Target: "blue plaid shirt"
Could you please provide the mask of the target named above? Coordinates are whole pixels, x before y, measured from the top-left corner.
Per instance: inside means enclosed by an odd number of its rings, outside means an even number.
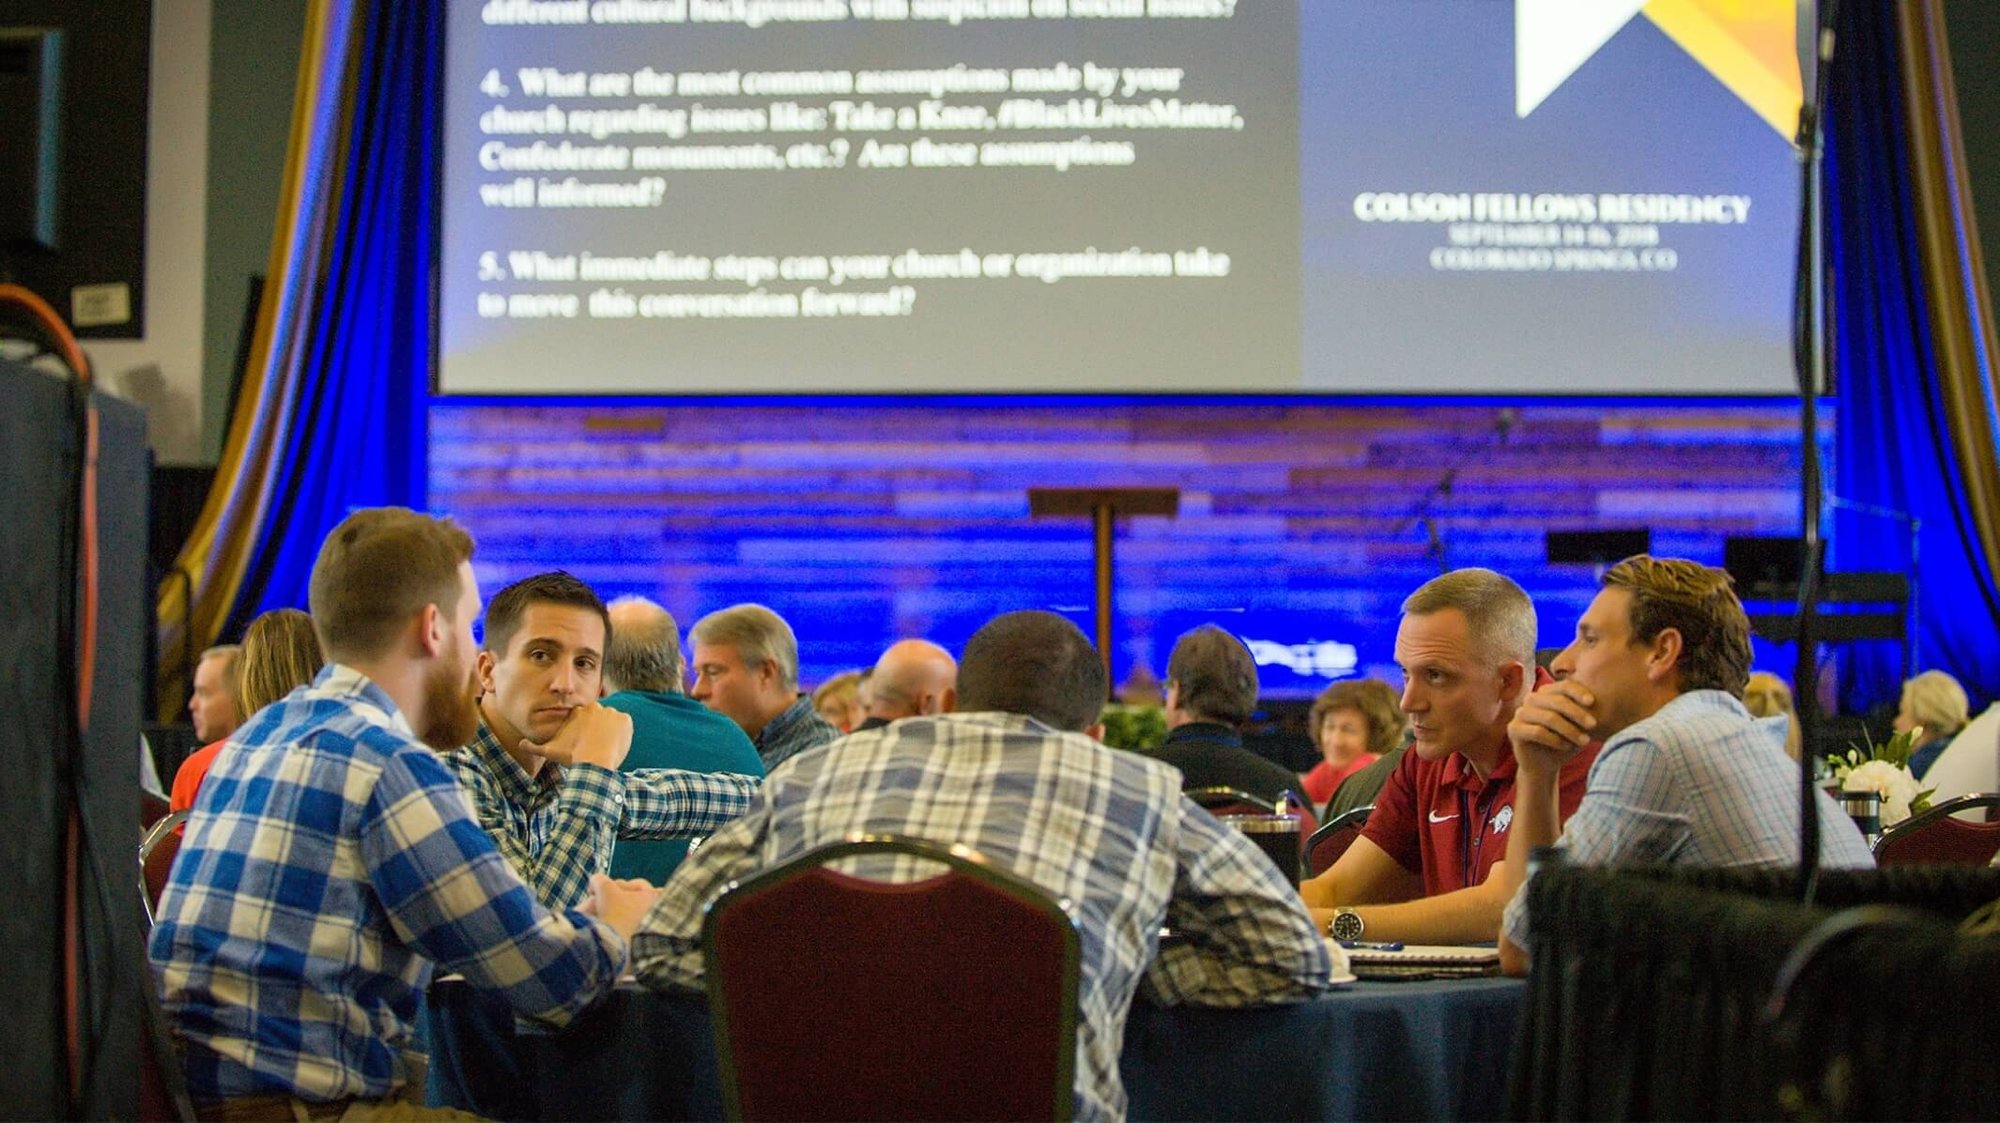
[[[386,692],[350,667],[328,665],[313,683],[260,712],[221,750],[200,790],[151,935],[149,956],[168,1016],[183,1045],[190,1093],[201,1100],[261,1094],[293,1095],[309,1101],[388,1097],[402,1081],[401,1057],[435,962],[500,995],[521,1015],[560,1025],[614,985],[626,962],[626,947],[614,932],[578,913],[550,913],[539,904],[479,826],[457,781],[431,750],[420,744]]]
[[[1297,890],[1255,846],[1181,796],[1181,774],[1169,766],[1013,714],[987,713],[911,719],[843,737],[824,749],[803,753],[769,775],[760,805],[711,837],[682,864],[633,942],[635,971],[651,986],[701,988],[703,977],[700,931],[705,907],[734,881],[858,832],[899,834],[971,847],[1065,903],[1080,930],[1081,950],[1076,1106],[1078,1119],[1120,1119],[1126,1102],[1117,1069],[1126,1014],[1138,986],[1161,1004],[1245,1006],[1302,1000],[1328,987],[1332,965],[1324,941],[1302,906]],[[871,875],[895,882],[930,876],[916,859],[897,858]],[[1163,949],[1158,936],[1164,924],[1186,939]]]
[[[623,773],[591,764],[559,765],[547,762],[532,778],[482,721],[474,742],[443,757],[467,791],[478,820],[516,870],[548,908],[571,908],[585,899],[590,875],[608,871],[617,839],[666,839],[704,836],[741,814],[757,792],[761,777],[723,773],[703,773],[674,769],[646,769]]]
[[[1594,866],[1661,864],[1717,867],[1792,866],[1799,857],[1798,765],[1784,753],[1785,718],[1754,719],[1737,698],[1717,689],[1684,692],[1652,715],[1609,738],[1590,769],[1585,795],[1556,842],[1571,863]],[[1852,820],[1823,792],[1815,792],[1821,832],[1821,863],[1828,867],[1873,867],[1872,854]],[[1510,941],[1528,949],[1529,922],[1526,883],[1504,910],[1502,927]]]

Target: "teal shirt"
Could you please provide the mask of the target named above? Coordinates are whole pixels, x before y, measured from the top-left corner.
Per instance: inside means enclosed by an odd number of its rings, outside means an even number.
[[[633,725],[632,745],[621,769],[674,768],[700,772],[725,772],[764,777],[766,769],[750,739],[733,721],[685,695],[625,690],[607,697],[602,704],[630,715]],[[688,840],[642,841],[621,839],[615,845],[609,875],[620,878],[640,877],[662,886],[686,856]]]

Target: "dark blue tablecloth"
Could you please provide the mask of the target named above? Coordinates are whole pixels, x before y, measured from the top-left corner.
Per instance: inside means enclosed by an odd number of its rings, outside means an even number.
[[[1312,1003],[1252,1010],[1165,1008],[1138,1001],[1128,1020],[1121,1067],[1134,1119],[1491,1119],[1503,1116],[1505,1084],[1523,991],[1517,980],[1476,980],[1360,984]],[[627,985],[560,1034],[519,1031],[506,1008],[449,979],[433,986],[428,1007],[432,1040],[431,1101],[498,1119],[718,1119],[723,1115],[706,1003],[694,996],[658,994]]]

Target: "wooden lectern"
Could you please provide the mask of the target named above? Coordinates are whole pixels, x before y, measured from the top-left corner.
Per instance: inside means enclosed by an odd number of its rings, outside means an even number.
[[[1099,488],[1050,488],[1029,488],[1030,514],[1035,517],[1088,515],[1093,519],[1095,590],[1094,604],[1095,642],[1110,683],[1114,584],[1114,522],[1120,516],[1149,515],[1172,516],[1178,512],[1179,489],[1159,487]]]

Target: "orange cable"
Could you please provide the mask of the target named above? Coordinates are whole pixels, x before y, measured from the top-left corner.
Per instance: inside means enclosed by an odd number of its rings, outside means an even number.
[[[70,366],[84,386],[89,387],[93,380],[90,363],[68,326],[48,303],[29,289],[15,283],[0,283],[0,304],[11,302],[24,307],[55,339],[60,349],[59,356]]]
[[[99,447],[99,414],[86,398],[86,425],[80,486],[79,541],[82,584],[77,657],[76,713],[79,742],[89,727],[94,675],[98,597],[97,471]],[[80,1106],[82,1093],[81,986],[78,949],[83,935],[80,899],[81,817],[78,801],[70,799],[65,827],[64,876],[64,960],[66,1045],[72,1109]],[[89,361],[68,326],[45,300],[21,285],[0,283],[0,305],[13,304],[25,309],[55,341],[58,355],[72,370],[87,396],[93,382]]]

